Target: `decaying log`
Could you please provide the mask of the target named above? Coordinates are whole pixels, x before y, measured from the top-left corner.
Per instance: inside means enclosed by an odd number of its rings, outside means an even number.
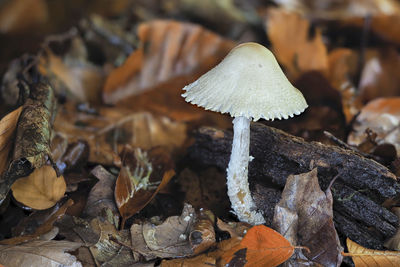
[[[400,193],[400,186],[395,175],[385,167],[373,160],[365,158],[358,153],[335,146],[331,146],[316,142],[306,142],[302,138],[296,137],[271,127],[258,123],[253,123],[251,127],[251,137],[250,154],[254,157],[249,166],[249,180],[252,188],[258,184],[265,186],[278,187],[283,188],[287,178],[290,174],[297,174],[310,171],[314,167],[318,167],[318,176],[321,187],[324,191],[336,175],[340,176],[332,186],[332,192],[334,199],[334,218],[340,235],[349,237],[363,245],[376,249],[381,248],[384,240],[394,234],[398,225],[398,219],[394,214],[380,205],[387,199],[398,197]],[[202,127],[196,135],[196,141],[189,151],[189,157],[197,164],[216,166],[224,171],[228,164],[231,149],[232,133],[211,128]],[[373,240],[364,238],[367,233]]]

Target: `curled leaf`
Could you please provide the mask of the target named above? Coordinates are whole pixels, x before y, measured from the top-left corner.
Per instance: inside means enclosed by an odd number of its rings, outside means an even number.
[[[127,146],[123,152],[123,165],[117,179],[114,193],[117,206],[122,217],[122,221],[121,228],[123,228],[126,220],[145,207],[155,196],[170,180],[175,174],[172,162],[168,154],[163,150],[159,148],[152,149],[148,153],[138,148],[133,150]]]
[[[33,171],[29,176],[22,178],[18,179],[11,187],[13,194],[14,198],[18,201],[31,208],[41,210],[49,208],[56,204],[64,195],[66,188],[66,184],[64,180],[63,176],[57,177],[55,170],[51,166],[45,165],[40,168]]]

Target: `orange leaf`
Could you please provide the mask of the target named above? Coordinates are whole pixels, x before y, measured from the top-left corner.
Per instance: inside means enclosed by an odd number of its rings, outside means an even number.
[[[244,237],[238,246],[233,248],[222,256],[222,259],[227,263],[235,261],[245,262],[244,266],[247,267],[261,267],[259,266],[270,267],[277,266],[290,258],[294,251],[294,247],[280,234],[274,230],[263,225],[259,225],[251,228]]]
[[[167,20],[157,20],[150,22],[141,24],[138,28],[138,35],[142,45],[134,52],[130,56],[122,66],[112,71],[106,81],[103,92],[103,98],[106,103],[115,103],[131,95],[136,95],[172,78],[193,73],[203,72],[218,63],[229,51],[234,45],[233,41],[226,40],[198,25]]]
[[[400,252],[396,251],[383,251],[368,249],[363,247],[348,238],[346,241],[349,253],[343,253],[344,256],[351,256],[353,260],[356,267],[369,267],[390,266],[400,266]]]
[[[51,166],[45,165],[40,168],[33,171],[29,176],[23,178],[17,179],[11,187],[13,194],[14,198],[18,201],[31,208],[41,210],[49,208],[55,205],[64,195],[66,188],[66,184],[63,176],[57,177],[55,170]]]
[[[288,74],[292,79],[307,71],[314,70],[318,70],[324,72],[327,70],[328,64],[327,48],[322,41],[322,36],[320,30],[316,29],[315,35],[313,38],[309,38],[308,34],[310,26],[308,20],[302,18],[299,14],[276,8],[272,8],[267,11],[266,25],[268,29],[268,35],[271,41],[273,50],[279,62],[284,65],[288,72]]]

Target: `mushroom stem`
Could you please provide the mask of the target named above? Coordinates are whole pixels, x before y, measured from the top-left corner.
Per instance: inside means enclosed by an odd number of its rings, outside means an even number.
[[[227,181],[228,195],[230,199],[233,210],[239,220],[255,225],[265,223],[265,220],[261,213],[256,211],[256,206],[252,198],[251,193],[249,188],[248,177],[249,150],[250,140],[250,119],[243,116],[238,116],[233,121],[234,126],[233,129],[234,134],[233,139],[231,156],[227,171]]]

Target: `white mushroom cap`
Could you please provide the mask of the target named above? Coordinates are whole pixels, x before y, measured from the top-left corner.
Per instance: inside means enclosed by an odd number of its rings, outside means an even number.
[[[308,106],[301,92],[292,85],[288,80],[281,69],[274,56],[268,49],[261,45],[256,43],[245,43],[236,47],[215,67],[206,73],[193,83],[188,85],[183,88],[186,92],[182,95],[186,101],[205,108],[205,109],[229,114],[234,117],[241,116],[257,121],[261,118],[268,120],[287,118],[302,113]]]

